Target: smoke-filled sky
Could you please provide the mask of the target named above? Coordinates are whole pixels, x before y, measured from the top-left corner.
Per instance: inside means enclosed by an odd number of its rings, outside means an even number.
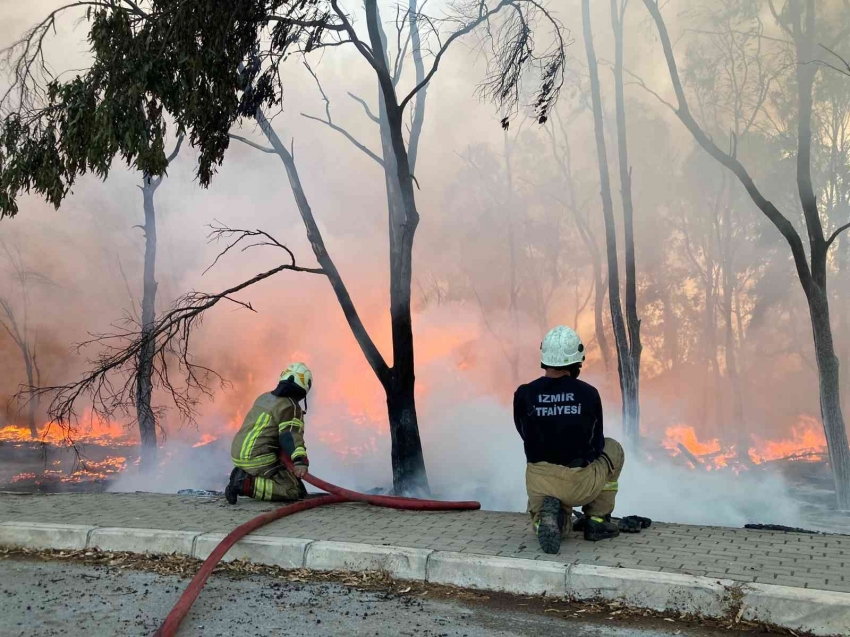
[[[584,376],[601,387],[613,433],[619,423],[618,383],[606,377],[594,335],[592,263],[576,229],[575,211],[587,218],[603,251],[599,188],[578,1],[560,0],[551,7],[571,34],[569,79],[556,114],[545,127],[519,116],[504,134],[497,109],[475,96],[486,67],[473,38],[452,49],[429,88],[417,176],[421,222],[416,240],[414,282],[417,391],[427,464],[432,473],[458,475],[470,460],[456,451],[471,443],[486,451],[473,461],[475,478],[521,494],[521,448],[507,410],[515,383],[538,375],[539,340],[546,327],[561,323],[578,327],[591,352]],[[717,202],[728,197],[734,221],[735,342],[746,387],[746,424],[754,441],[790,439],[799,417],[819,415],[806,306],[777,234],[713,161],[702,153],[667,108],[637,84],[641,81],[664,97],[670,93],[661,51],[640,1],[631,2],[627,16],[627,66],[636,79],[627,87],[629,138],[636,210],[639,310],[644,321],[643,429],[657,439],[672,425],[694,425],[699,436],[734,444],[740,439],[727,422],[730,398],[725,363],[725,320],[720,308],[722,268],[714,242]],[[203,405],[198,431],[217,435],[238,424],[255,395],[270,388],[288,361],[303,358],[314,370],[307,435],[312,454],[327,462],[343,456],[351,467],[376,464],[357,479],[384,479],[390,469],[384,395],[350,333],[325,278],[285,271],[239,295],[258,312],[219,305],[196,334],[195,355],[234,383]],[[73,378],[96,351],[68,352],[72,345],[105,330],[140,303],[143,253],[141,175],[116,162],[107,181],[83,177],[59,211],[33,196],[22,196],[18,217],[0,222],[0,239],[18,249],[27,268],[49,279],[29,286],[29,322],[38,344],[44,381],[53,385]],[[301,265],[315,265],[280,159],[234,142],[208,190],[196,184],[194,149],[185,145],[157,193],[159,310],[190,289],[216,291],[280,263],[269,248],[230,254],[204,275],[221,246],[206,244],[207,225],[215,220],[232,227],[266,230],[291,247]],[[292,141],[303,184],[330,251],[371,334],[386,357],[390,356],[386,197],[382,170],[340,135],[300,113],[324,116],[324,104],[312,78],[295,58],[287,66],[283,111],[273,121],[282,140]],[[729,130],[722,67],[716,64],[717,43],[699,34],[726,3],[676,1],[664,7],[682,64],[701,96],[699,115],[723,136]],[[371,69],[352,49],[338,46],[310,59],[331,102],[334,121],[375,151],[381,150],[378,130],[348,93],[360,96],[376,111],[377,89]],[[741,152],[768,193],[780,203],[793,202],[787,194],[787,120],[780,84],[788,78],[777,68],[770,100],[752,133],[741,139]],[[596,46],[601,61],[613,189],[619,188],[613,127],[612,42],[608,3],[594,2]],[[86,66],[85,24],[62,19],[47,51],[57,73]],[[0,0],[0,46],[7,46],[58,2]],[[10,396],[25,377],[19,353],[8,339],[0,338],[0,395]],[[7,262],[0,260],[0,292],[20,302]],[[557,160],[566,150],[568,139],[573,186],[565,181]],[[164,421],[170,436],[194,438],[172,415]],[[764,6],[746,19],[761,14],[767,36],[777,30]],[[520,256],[514,263],[515,303],[511,309],[511,240]],[[850,282],[836,259],[835,290]],[[714,58],[713,102],[704,74]],[[847,295],[839,298],[836,321],[847,316]],[[250,123],[239,133],[264,143]],[[516,371],[508,363],[513,352],[519,356]],[[383,3],[385,20],[395,5]],[[745,94],[740,110],[753,106]]]

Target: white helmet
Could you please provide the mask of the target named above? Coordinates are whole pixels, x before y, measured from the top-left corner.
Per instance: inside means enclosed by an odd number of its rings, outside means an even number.
[[[303,362],[297,362],[289,365],[280,375],[280,381],[288,381],[293,383],[308,393],[311,389],[313,377],[309,368]]]
[[[583,362],[585,358],[585,349],[578,334],[571,328],[561,325],[550,330],[545,336],[541,345],[541,363],[547,367],[564,367]]]

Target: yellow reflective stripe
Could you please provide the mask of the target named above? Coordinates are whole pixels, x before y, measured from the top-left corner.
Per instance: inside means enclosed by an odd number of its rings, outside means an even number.
[[[590,519],[596,522],[603,523],[604,521],[604,519],[600,517],[596,517],[594,516],[590,518]]]
[[[238,458],[231,458],[234,466],[245,469],[246,468],[254,468],[274,464],[277,460],[277,456],[272,453],[264,454],[255,458],[245,460]]]
[[[293,453],[291,455],[291,459],[294,460],[300,457],[306,456],[307,455],[306,448],[304,447],[297,447]]]
[[[263,412],[258,418],[251,432],[243,443],[243,444],[240,456],[243,460],[249,459],[252,451],[257,439],[270,420],[270,414]]]
[[[252,440],[259,430],[261,430],[265,414],[263,411],[257,418],[253,427],[244,439],[240,452],[240,458],[245,459],[249,458],[248,451],[252,444]]]
[[[618,481],[613,481],[615,482],[607,482],[603,488],[603,492],[607,492],[618,491]]]
[[[251,440],[254,434],[260,426],[263,420],[264,412],[258,416],[253,427],[250,431],[246,436],[243,442],[240,452],[240,459],[248,459],[247,451]]]
[[[278,425],[279,432],[284,432],[282,431],[287,428],[300,429],[303,433],[304,429],[304,424],[302,420],[296,418],[289,421],[283,422]]]

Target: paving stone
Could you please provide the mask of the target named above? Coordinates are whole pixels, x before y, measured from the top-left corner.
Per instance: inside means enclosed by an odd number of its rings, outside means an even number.
[[[261,537],[307,538],[319,541],[335,541],[461,552],[465,554],[506,555],[545,562],[608,565],[658,572],[682,573],[729,579],[778,583],[781,577],[783,585],[850,593],[850,537],[834,535],[822,536],[657,523],[641,533],[595,543],[586,542],[576,533],[565,540],[559,555],[551,556],[541,553],[527,514],[485,511],[425,513],[379,509],[357,504],[344,504],[312,510],[274,522],[252,534]],[[0,493],[0,523],[14,521],[224,533],[253,517],[278,508],[276,504],[240,499],[238,506],[228,506],[222,498],[136,493],[12,495]]]

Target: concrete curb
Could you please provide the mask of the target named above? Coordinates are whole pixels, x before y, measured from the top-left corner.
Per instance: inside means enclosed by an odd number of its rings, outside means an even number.
[[[630,606],[658,611],[671,611],[715,618],[735,615],[735,596],[731,593],[738,587],[738,583],[731,580],[719,580],[682,574],[607,567],[573,563],[568,570],[566,587],[570,598],[577,600],[595,600],[618,601]]]
[[[433,553],[428,561],[426,581],[430,583],[450,585],[461,587],[529,595],[547,595],[562,597],[567,595],[566,583],[569,566],[561,563],[504,557],[438,551]]]
[[[429,558],[433,552],[432,550],[325,541],[314,541],[307,546],[304,558],[304,566],[309,569],[320,570],[383,571],[397,579],[425,581]]]
[[[584,601],[596,600],[617,601],[631,607],[690,614],[715,618],[744,619],[812,633],[821,637],[850,634],[850,593],[845,593],[762,584],[742,584],[729,580],[629,569],[410,548],[265,536],[250,536],[237,542],[225,556],[225,560],[243,559],[290,569],[304,567],[316,570],[384,571],[399,579],[526,595],[544,595]],[[117,528],[25,522],[2,522],[0,526],[0,545],[37,549],[75,550],[97,548],[102,550],[159,553],[176,553],[205,559],[225,536],[220,533],[147,529]]]

